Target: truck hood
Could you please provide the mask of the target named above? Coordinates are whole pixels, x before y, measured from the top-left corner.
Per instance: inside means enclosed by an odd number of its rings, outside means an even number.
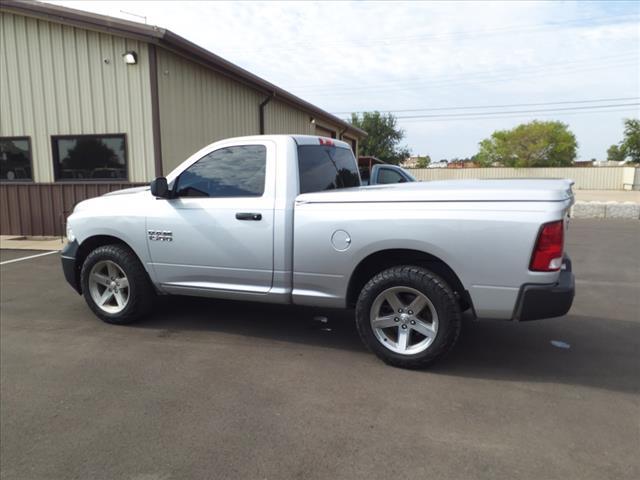
[[[138,193],[150,189],[149,185],[144,185],[146,186],[135,187],[118,190],[106,193],[101,196],[104,196],[125,195]]]
[[[76,204],[73,210],[74,213],[96,209],[95,211],[99,211],[106,208],[113,208],[118,205],[126,205],[131,206],[139,205],[139,202],[151,196],[149,192],[150,186],[142,186],[140,187],[128,188],[107,193],[100,196],[87,199]]]
[[[571,188],[574,182],[567,179],[502,179],[498,180],[453,180],[380,185],[324,191],[299,195],[296,200],[299,203],[334,203],[405,202],[502,202],[507,201],[514,202],[518,201],[529,202],[559,202],[573,199],[573,194]]]

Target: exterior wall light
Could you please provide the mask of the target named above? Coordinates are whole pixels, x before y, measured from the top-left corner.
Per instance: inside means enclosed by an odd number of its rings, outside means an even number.
[[[315,125],[316,121],[314,117],[310,117],[310,123],[314,125]]]
[[[137,64],[137,53],[134,51],[127,51],[122,55],[123,59],[126,64],[131,65]]]

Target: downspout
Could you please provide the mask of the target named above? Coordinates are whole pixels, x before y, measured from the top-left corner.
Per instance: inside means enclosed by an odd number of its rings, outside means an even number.
[[[344,129],[340,131],[340,140],[344,141],[343,135],[345,134],[348,129],[348,127],[344,127]],[[348,142],[350,147],[353,151],[353,145],[349,142]],[[356,159],[357,157],[356,152],[354,149],[353,154],[356,155]],[[371,168],[371,164],[369,168],[370,170]]]
[[[259,133],[263,136],[265,133],[265,108],[268,103],[275,97],[275,92],[272,92],[259,106]]]
[[[148,49],[149,55],[150,88],[151,102],[152,124],[153,153],[154,157],[154,176],[159,177],[163,176],[163,165],[161,141],[162,137],[161,133],[160,118],[158,79],[157,52],[156,47],[153,43],[149,43]]]

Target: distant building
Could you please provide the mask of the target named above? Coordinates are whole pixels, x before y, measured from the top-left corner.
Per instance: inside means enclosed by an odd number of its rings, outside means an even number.
[[[449,161],[447,165],[447,168],[453,169],[468,168],[478,168],[479,166],[474,160],[470,159],[465,159],[461,160],[457,159],[455,160]]]
[[[418,164],[420,160],[425,158],[429,159],[431,158],[427,155],[414,155],[416,156],[411,156],[406,159],[402,162],[401,162],[400,166],[406,168],[418,168]]]
[[[369,169],[370,169],[376,164],[381,164],[385,163],[385,162],[374,156],[359,156],[358,159],[358,165],[361,167],[365,167]]]
[[[603,161],[596,161],[591,165],[598,167],[604,167],[621,166],[625,166],[629,163],[627,160],[623,161],[611,161],[605,160]]]
[[[431,163],[426,167],[429,168],[435,168],[433,169],[442,168],[447,168],[448,164],[448,161],[446,160],[439,160],[441,161]]]
[[[401,166],[405,168],[416,168],[417,163],[419,158],[421,157],[417,156],[410,156],[402,162],[401,161]]]
[[[594,159],[586,161],[575,161],[573,166],[576,167],[591,167],[593,166],[598,162]]]

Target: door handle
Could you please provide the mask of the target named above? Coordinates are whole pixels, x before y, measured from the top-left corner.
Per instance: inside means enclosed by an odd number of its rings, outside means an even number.
[[[240,212],[235,214],[236,219],[241,220],[248,220],[259,221],[262,219],[262,215],[259,213]]]

